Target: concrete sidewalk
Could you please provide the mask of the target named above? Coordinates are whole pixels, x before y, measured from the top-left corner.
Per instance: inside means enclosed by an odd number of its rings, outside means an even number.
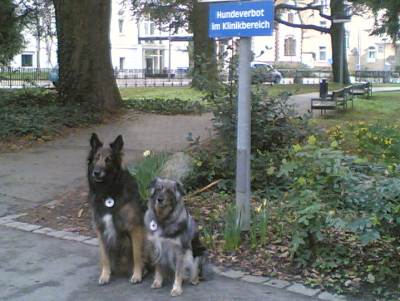
[[[110,284],[103,286],[98,286],[97,281],[99,275],[98,258],[98,248],[77,242],[67,241],[27,232],[7,228],[0,225],[0,300],[43,301],[68,301],[111,300],[115,301],[124,300],[149,300],[153,301],[182,300],[201,301],[199,300],[222,301],[240,300],[247,301],[296,301],[317,300],[316,298],[304,296],[264,285],[235,280],[216,275],[211,280],[201,282],[197,287],[185,283],[183,296],[171,298],[169,294],[171,287],[171,283],[165,283],[162,289],[154,290],[150,288],[152,279],[151,275],[146,277],[143,283],[134,286],[128,282],[128,277],[113,279]]]

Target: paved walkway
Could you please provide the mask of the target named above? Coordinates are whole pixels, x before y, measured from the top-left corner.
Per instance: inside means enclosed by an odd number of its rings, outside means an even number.
[[[126,159],[130,161],[138,159],[147,148],[156,151],[175,151],[183,149],[188,145],[186,138],[188,132],[192,132],[193,137],[200,136],[202,140],[209,138],[211,131],[211,114],[199,116],[165,116],[128,114],[119,122],[83,130],[64,138],[29,149],[14,153],[0,154],[0,216],[26,210],[52,200],[60,192],[71,189],[85,181],[86,159],[90,134],[95,131],[103,139],[108,142],[119,134],[124,134]],[[117,279],[105,287],[97,286],[98,269],[98,247],[85,244],[75,241],[70,241],[5,227],[0,224],[0,300],[42,301],[85,300],[170,300],[169,294],[170,284],[159,290],[150,289],[151,280],[148,276],[142,284],[134,285],[129,284],[127,279]],[[318,299],[263,285],[245,282],[215,275],[214,279],[201,283],[196,287],[185,285],[184,295],[173,300],[229,300],[302,301]]]
[[[123,135],[125,142],[125,160],[130,162],[142,157],[143,151],[149,149],[155,151],[177,151],[183,149],[189,145],[186,139],[188,132],[192,132],[194,138],[198,136],[203,140],[210,138],[212,125],[211,114],[204,114],[200,116],[165,116],[146,114],[131,114],[126,115],[119,121],[112,124],[95,127],[83,130],[63,138],[32,148],[18,152],[0,154],[0,216],[31,208],[48,201],[63,190],[70,189],[86,180],[86,161],[89,144],[89,139],[92,132],[97,132],[103,141],[110,142],[119,134]]]

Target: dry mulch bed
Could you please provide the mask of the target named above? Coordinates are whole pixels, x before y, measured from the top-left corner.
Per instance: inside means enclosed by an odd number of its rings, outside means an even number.
[[[89,236],[95,236],[91,223],[91,215],[87,199],[88,195],[88,190],[87,185],[80,187],[73,191],[68,192],[58,196],[52,201],[46,204],[30,210],[27,215],[22,216],[17,220],[24,222],[36,224],[58,230],[70,231]]]

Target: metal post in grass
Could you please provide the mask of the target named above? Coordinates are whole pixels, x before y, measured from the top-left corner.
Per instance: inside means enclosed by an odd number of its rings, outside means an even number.
[[[236,175],[236,199],[237,221],[243,231],[250,230],[250,199],[251,195],[250,180],[250,166],[251,144],[250,133],[251,135],[251,109],[250,92],[251,78],[250,73],[251,51],[251,37],[240,37],[239,48],[239,71],[238,94],[238,104],[237,108],[238,112],[237,133],[237,152]]]

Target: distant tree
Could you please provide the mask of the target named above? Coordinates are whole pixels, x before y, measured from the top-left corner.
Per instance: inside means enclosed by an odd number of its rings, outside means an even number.
[[[145,18],[148,17],[157,22],[160,28],[174,32],[182,28],[193,33],[193,75],[192,86],[201,89],[208,89],[210,83],[214,83],[217,78],[217,67],[215,55],[215,44],[213,40],[208,37],[208,3],[199,3],[198,0],[155,0],[151,1],[143,0],[131,0],[134,8],[134,14]]]
[[[111,13],[111,0],[95,0],[75,1],[53,0],[55,9],[58,46],[58,56],[60,84],[58,88],[60,95],[64,102],[72,102],[86,104],[91,104],[97,107],[101,110],[110,111],[116,110],[121,104],[121,98],[113,73],[110,51],[110,41],[109,37]]]
[[[340,82],[340,64],[341,60],[340,56],[342,53],[343,59],[343,83],[350,83],[350,78],[347,61],[346,48],[344,45],[344,35],[345,31],[343,23],[336,23],[332,21],[336,19],[343,19],[344,11],[345,9],[344,0],[330,0],[330,14],[325,14],[323,10],[324,6],[311,0],[303,4],[299,5],[296,0],[294,4],[280,3],[275,5],[275,21],[281,24],[291,27],[303,29],[307,29],[319,31],[319,32],[329,34],[331,38],[332,56],[332,68],[334,80],[336,82]],[[301,13],[305,11],[316,12],[323,18],[331,22],[331,27],[329,28],[313,24],[305,24],[301,18],[301,23],[295,23],[287,21],[282,18],[282,13],[287,11],[293,11],[299,13]]]
[[[28,12],[27,16],[24,22],[26,28],[28,32],[32,34],[36,41],[36,65],[39,69],[41,66],[41,58],[42,40],[45,40],[47,50],[48,60],[50,63],[51,53],[51,48],[53,44],[53,40],[56,35],[55,24],[55,14],[53,5],[52,0],[24,0],[19,4],[23,7],[24,11]]]
[[[366,7],[372,10],[376,19],[374,32],[373,30],[372,34],[380,35],[385,34],[390,36],[394,42],[400,39],[400,24],[399,20],[400,12],[400,0],[351,0],[354,4],[362,7]]]
[[[23,25],[22,21],[23,19],[23,15],[19,14],[17,6],[13,0],[1,0],[0,3],[0,65],[7,65],[11,61],[14,56],[20,52],[24,45],[24,40],[21,32]]]

